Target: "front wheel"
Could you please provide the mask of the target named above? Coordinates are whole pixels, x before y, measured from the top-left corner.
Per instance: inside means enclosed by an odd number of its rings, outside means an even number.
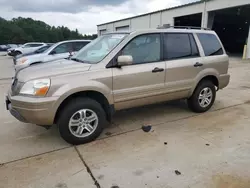
[[[22,54],[20,51],[16,51],[14,52],[13,53],[14,58],[15,57]]]
[[[188,105],[191,110],[197,113],[202,113],[207,111],[211,108],[214,103],[216,96],[216,91],[215,86],[212,82],[208,80],[204,80],[197,86],[193,94],[188,100]]]
[[[74,145],[83,144],[95,140],[101,133],[103,129],[106,122],[105,113],[102,107],[99,103],[92,99],[88,98],[75,98],[66,105],[62,112],[57,122],[58,128],[59,126],[59,131],[63,139],[67,142]]]

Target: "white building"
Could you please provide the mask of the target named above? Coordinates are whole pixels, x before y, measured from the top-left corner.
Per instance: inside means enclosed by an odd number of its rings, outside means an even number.
[[[247,55],[249,59],[250,57],[250,35],[250,0],[202,0],[188,4],[180,6],[157,11],[124,19],[101,24],[97,26],[99,35],[102,35],[103,33],[119,31],[131,31],[139,29],[156,28],[165,24],[168,24],[172,26],[193,26],[209,28],[215,30],[220,37],[228,53],[241,54],[243,53],[244,44],[249,43],[248,48]]]

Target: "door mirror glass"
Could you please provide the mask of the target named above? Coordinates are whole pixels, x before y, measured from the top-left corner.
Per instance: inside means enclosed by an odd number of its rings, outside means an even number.
[[[130,55],[121,55],[123,56],[118,56],[117,62],[119,67],[120,66],[131,65],[133,62],[133,57]]]

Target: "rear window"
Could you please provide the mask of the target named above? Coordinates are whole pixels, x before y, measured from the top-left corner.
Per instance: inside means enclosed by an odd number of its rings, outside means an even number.
[[[220,55],[224,54],[223,49],[219,41],[215,35],[211,34],[198,33],[197,35],[200,41],[204,51],[205,55],[205,56],[209,56]]]

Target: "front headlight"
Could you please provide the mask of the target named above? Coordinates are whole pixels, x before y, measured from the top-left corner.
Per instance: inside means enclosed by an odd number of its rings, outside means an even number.
[[[47,93],[49,89],[50,85],[50,79],[41,79],[39,80],[35,80],[26,82],[23,86],[20,91],[20,94],[32,95],[35,96],[45,96]]]
[[[17,64],[21,64],[25,63],[28,59],[26,58],[22,58],[18,60],[17,63]]]

